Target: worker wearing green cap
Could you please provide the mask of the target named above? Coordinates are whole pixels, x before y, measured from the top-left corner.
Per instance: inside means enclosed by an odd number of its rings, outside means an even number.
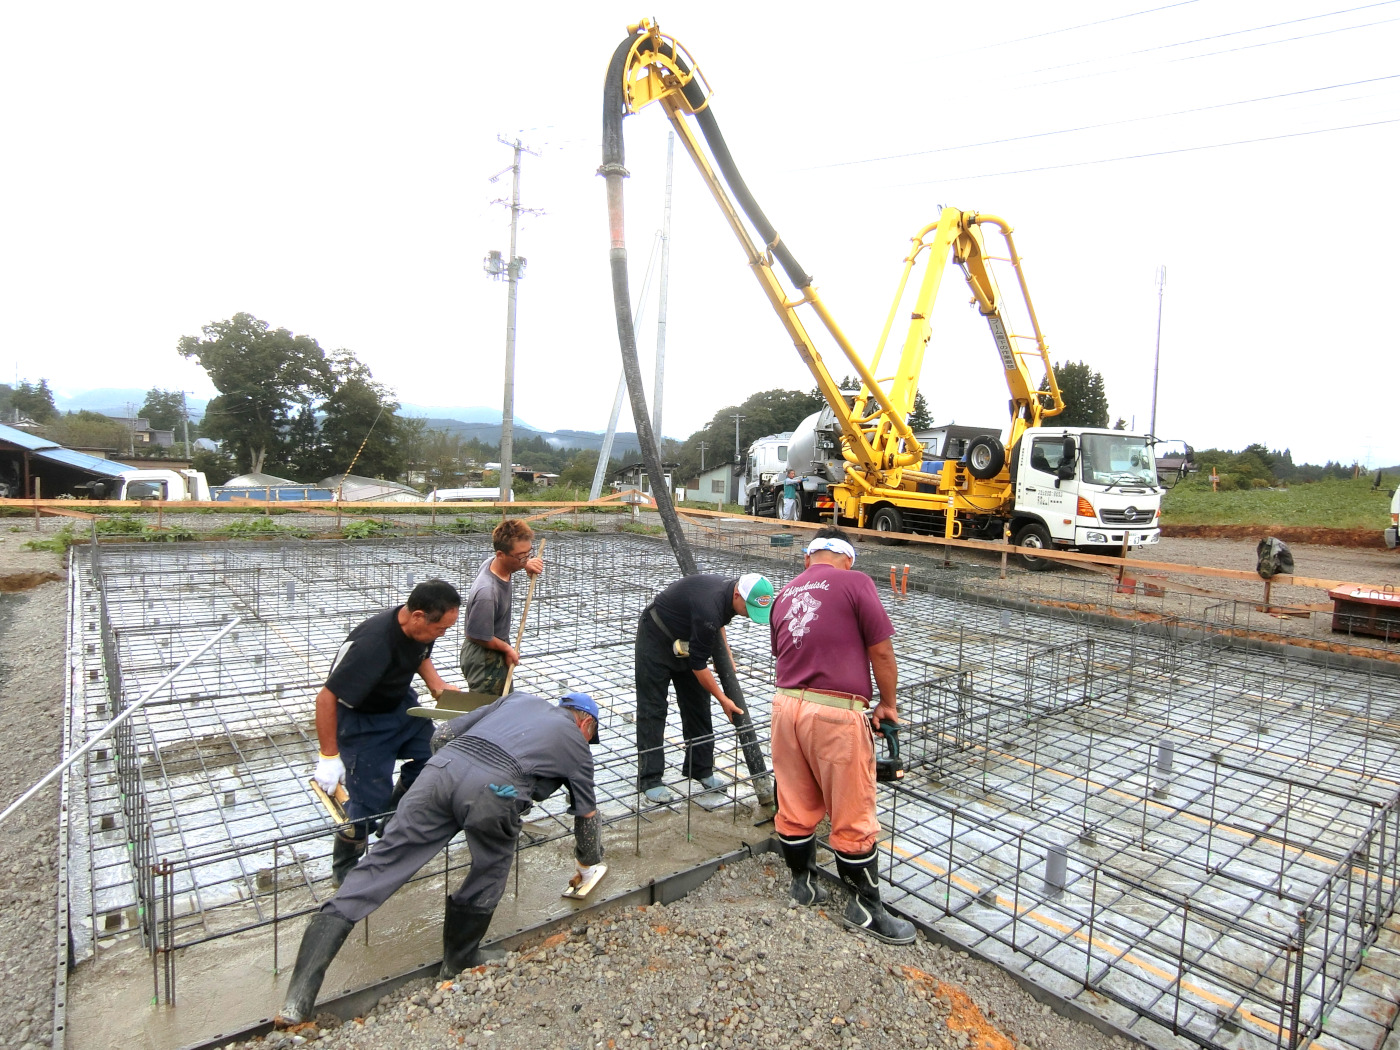
[[[729,717],[744,712],[727,696],[708,664],[717,644],[725,644],[720,631],[738,614],[744,614],[755,623],[767,625],[774,592],[771,582],[760,574],[750,573],[737,578],[698,573],[675,581],[652,600],[639,619],[635,645],[636,731],[638,755],[638,789],[653,803],[672,802],[678,796],[662,783],[665,766],[663,752],[668,690],[674,684],[685,744],[684,775],[698,782],[708,792],[717,792],[726,784],[714,771],[714,743],[710,704],[712,697]]]

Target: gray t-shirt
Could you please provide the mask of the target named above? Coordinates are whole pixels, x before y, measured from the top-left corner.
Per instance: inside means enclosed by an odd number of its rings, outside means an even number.
[[[469,590],[465,603],[464,632],[466,638],[484,640],[494,637],[509,643],[512,587],[509,579],[503,581],[490,571],[494,556],[483,564]]]

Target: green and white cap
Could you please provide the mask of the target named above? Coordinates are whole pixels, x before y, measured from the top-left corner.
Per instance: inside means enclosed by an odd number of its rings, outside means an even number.
[[[746,613],[753,622],[761,624],[769,623],[774,594],[773,586],[766,577],[755,573],[748,573],[739,578],[737,588],[746,605]]]

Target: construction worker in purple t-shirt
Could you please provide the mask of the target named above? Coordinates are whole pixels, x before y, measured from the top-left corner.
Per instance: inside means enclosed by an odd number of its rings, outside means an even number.
[[[887,943],[906,944],[915,940],[913,925],[886,912],[879,894],[877,872],[876,772],[873,734],[883,722],[896,723],[897,668],[891,638],[895,631],[869,576],[851,571],[857,553],[845,534],[832,526],[818,530],[805,552],[804,571],[776,594],[770,620],[771,645],[776,659],[776,688],[772,706],[771,748],[779,808],[774,821],[785,861],[793,874],[790,894],[799,905],[821,903],[828,895],[815,879],[815,828],[824,817],[830,816],[829,847],[835,852],[839,876],[853,894],[842,921]],[[881,701],[870,709],[872,668]]]

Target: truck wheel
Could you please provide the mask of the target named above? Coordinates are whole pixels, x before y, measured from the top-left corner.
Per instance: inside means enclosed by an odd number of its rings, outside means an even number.
[[[1031,522],[1021,527],[1016,533],[1013,540],[1015,546],[1049,550],[1053,546],[1047,530],[1040,523]],[[1025,567],[1031,571],[1046,571],[1054,565],[1050,559],[1022,553],[1017,556]]]
[[[1005,450],[998,437],[983,435],[972,440],[967,449],[966,457],[969,473],[978,480],[988,480],[999,474],[1005,465],[1006,459]]]
[[[755,498],[750,498],[747,503],[746,510],[747,515],[753,517],[758,516],[757,509],[757,504]]]
[[[870,520],[869,528],[882,533],[898,533],[904,531],[902,517],[898,509],[892,506],[881,506],[874,514]],[[907,544],[906,539],[882,538],[878,540],[881,544],[894,546]]]

